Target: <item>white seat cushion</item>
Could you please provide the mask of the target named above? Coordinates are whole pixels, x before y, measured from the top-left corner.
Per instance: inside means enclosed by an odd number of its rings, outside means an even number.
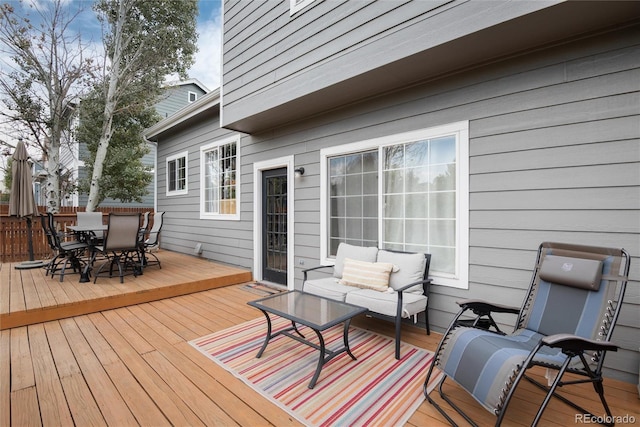
[[[343,285],[338,283],[339,279],[332,277],[327,277],[318,279],[308,280],[304,283],[303,292],[344,302],[346,294],[357,289],[351,286]]]
[[[370,311],[390,316],[396,316],[397,302],[397,292],[383,292],[367,289],[357,289],[347,294],[345,302],[368,308]],[[427,299],[427,297],[419,293],[407,292],[403,292],[402,318],[406,318],[418,313],[425,311]]]

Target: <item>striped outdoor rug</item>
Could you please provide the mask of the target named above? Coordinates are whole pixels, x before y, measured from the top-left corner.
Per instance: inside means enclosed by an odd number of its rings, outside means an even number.
[[[259,318],[192,341],[191,345],[223,367],[304,424],[316,426],[358,426],[362,425],[389,426],[404,425],[424,399],[422,385],[434,354],[402,342],[401,350],[402,358],[399,362],[394,357],[394,340],[359,328],[351,327],[349,335],[350,348],[358,360],[354,361],[344,352],[324,366],[315,388],[311,390],[307,387],[316,369],[319,351],[283,335],[272,339],[261,358],[257,360],[256,355],[264,341],[266,330],[265,318]],[[328,349],[342,346],[342,324],[322,333]],[[286,320],[273,316],[273,330],[275,331],[291,325]],[[309,339],[317,343],[315,332],[301,325],[299,330]],[[436,384],[437,377],[431,384]]]

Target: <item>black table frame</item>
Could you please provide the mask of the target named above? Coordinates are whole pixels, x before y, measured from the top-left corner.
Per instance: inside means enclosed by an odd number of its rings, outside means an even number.
[[[93,247],[92,236],[95,236],[95,232],[100,231],[108,231],[108,225],[98,226],[68,226],[67,228],[78,235],[83,237],[88,244],[89,258],[86,263],[85,267],[81,271],[79,283],[85,283],[90,282],[90,271],[92,267],[91,263],[93,263],[91,259],[94,251]]]
[[[350,323],[352,318],[360,314],[367,312],[366,308],[313,295],[294,290],[286,293],[294,293],[303,294],[307,297],[325,301],[329,304],[340,304],[344,306],[348,306],[352,310],[346,314],[335,318],[323,324],[319,325],[307,319],[293,315],[285,311],[276,310],[271,307],[265,306],[261,303],[275,298],[280,297],[284,294],[276,294],[257,300],[248,302],[249,305],[258,309],[265,315],[267,322],[267,333],[263,344],[256,357],[261,357],[271,339],[281,335],[286,336],[320,351],[317,367],[315,372],[308,386],[309,389],[314,389],[324,365],[334,358],[342,353],[346,352],[353,360],[357,360],[350,349],[348,339],[348,334]],[[322,332],[340,323],[344,323],[343,334],[343,346],[337,349],[331,350],[326,348]],[[272,333],[272,322],[269,314],[274,314],[283,318],[291,321],[292,326]],[[313,330],[317,335],[320,345],[310,341],[298,330],[296,323],[306,326]],[[298,335],[296,335],[290,332],[294,332]]]

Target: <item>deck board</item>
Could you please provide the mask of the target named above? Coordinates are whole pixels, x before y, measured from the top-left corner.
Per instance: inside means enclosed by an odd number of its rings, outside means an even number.
[[[261,297],[238,284],[71,317],[2,330],[0,334],[0,425],[11,427],[26,425],[96,425],[101,426],[156,425],[197,426],[220,425],[259,426],[296,426],[301,425],[285,412],[188,344],[188,340],[227,328],[250,319],[260,318],[263,314],[246,303]],[[503,425],[514,426],[529,426],[538,402],[542,400],[541,393],[525,381],[516,394]],[[636,385],[606,379],[605,385],[606,394],[614,414],[640,417]],[[454,384],[446,384],[445,388],[453,399],[483,425],[493,425],[496,419]],[[557,401],[551,401],[540,425],[559,426],[575,424],[575,410]],[[405,426],[446,426],[445,420],[432,406],[424,401]],[[426,336],[423,329],[404,326],[403,339],[413,345],[434,350],[441,336],[436,333]],[[360,316],[352,324],[389,336],[394,334],[392,323]],[[599,403],[589,384],[570,392],[583,405],[600,413]],[[134,278],[127,278],[124,285],[107,283],[100,291],[102,296],[126,289],[134,283]],[[203,277],[192,272],[184,275],[186,280],[201,281]],[[51,283],[47,282],[52,295],[63,290]],[[159,286],[156,276],[144,286]],[[234,272],[216,264],[214,270],[227,271],[233,276]],[[67,299],[81,295],[77,289],[72,294],[65,293]],[[3,266],[0,277],[8,277],[7,269]],[[65,286],[76,287],[65,279]],[[464,425],[459,416],[453,418]]]
[[[59,282],[59,276],[52,277],[46,275],[43,268],[21,270],[15,269],[13,264],[0,264],[0,276],[2,280],[0,288],[0,330],[80,315],[192,293],[227,285],[251,281],[251,273],[246,270],[211,262],[200,258],[168,251],[161,251],[158,255],[161,260],[163,269],[151,265],[140,277],[126,276],[123,284],[119,282],[119,278],[99,277],[96,283],[79,283],[79,274],[66,274],[63,282]]]
[[[11,333],[8,329],[7,331],[0,331],[0,425],[5,426],[10,425],[11,402],[10,395],[11,391],[10,387],[11,381],[11,374],[10,351],[10,337]]]
[[[53,358],[49,349],[49,345],[43,324],[36,324],[28,327],[30,348],[31,348],[35,380],[37,387],[38,393],[49,397],[45,400],[40,398],[40,410],[42,418],[48,420],[51,424],[64,426],[73,424],[73,419],[71,413],[67,404],[63,389]]]

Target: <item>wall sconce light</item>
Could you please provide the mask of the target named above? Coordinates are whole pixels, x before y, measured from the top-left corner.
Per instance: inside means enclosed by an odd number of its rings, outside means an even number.
[[[304,167],[298,167],[300,168],[296,168],[294,171],[295,178],[300,178],[303,174],[304,176],[305,171]]]

